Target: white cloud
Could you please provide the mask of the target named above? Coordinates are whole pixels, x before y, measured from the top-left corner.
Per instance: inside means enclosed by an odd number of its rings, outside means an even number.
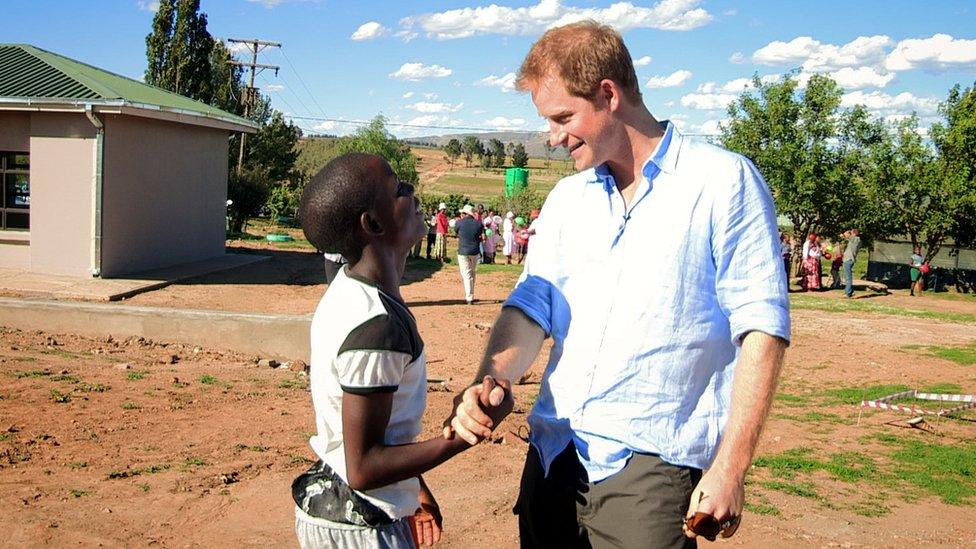
[[[231,55],[250,51],[248,44],[240,42],[225,42],[224,44],[227,49]]]
[[[266,86],[265,85],[264,90],[270,93],[275,93],[283,91],[286,87],[284,85],[274,84],[270,84]]]
[[[869,110],[877,114],[886,115],[917,113],[921,116],[931,116],[938,112],[939,99],[932,97],[927,98],[915,96],[908,92],[892,95],[877,91],[869,92],[855,91],[843,95],[841,99],[841,105],[845,107],[852,107],[856,105],[862,105]]]
[[[313,130],[320,132],[330,132],[336,128],[336,122],[332,121],[323,121],[313,127]]]
[[[157,12],[159,8],[159,0],[139,0],[137,3],[138,8],[143,11]]]
[[[635,67],[645,66],[649,65],[652,61],[652,56],[646,55],[639,58],[632,60]]]
[[[510,72],[501,76],[497,76],[493,74],[478,81],[475,84],[479,86],[483,86],[496,87],[500,88],[502,92],[507,93],[515,90],[515,82],[516,76],[514,72]]]
[[[500,116],[496,117],[485,121],[484,125],[497,129],[504,129],[519,128],[524,126],[526,122],[523,118],[513,118],[511,119]]]
[[[668,76],[656,76],[651,78],[646,82],[645,86],[649,88],[664,88],[677,87],[683,85],[689,79],[692,77],[692,72],[685,70],[678,70]]]
[[[723,110],[727,108],[729,104],[735,101],[739,97],[735,94],[723,93],[692,93],[681,97],[680,102],[682,106],[695,109],[704,110]]]
[[[976,40],[955,39],[951,36],[946,34],[936,34],[929,38],[923,39],[908,39],[900,41],[886,59],[885,65],[889,70],[896,71],[915,69],[923,69],[933,71],[943,71],[953,68],[976,68]]]
[[[273,8],[280,4],[284,2],[284,0],[247,0],[248,2],[253,3],[259,3],[263,4],[267,8]]]
[[[882,35],[866,37],[861,36],[844,45],[824,44],[808,36],[798,37],[789,42],[774,41],[754,52],[752,58],[754,62],[767,65],[792,66],[799,66],[807,72],[834,71],[845,67],[878,66],[884,61],[887,47],[891,45],[892,38]]]
[[[459,103],[456,105],[452,105],[448,103],[418,102],[417,103],[406,105],[405,108],[417,111],[423,113],[451,113],[459,111],[463,107],[463,103]]]
[[[429,101],[433,101],[437,100],[438,96],[436,93],[424,93],[424,98],[428,100]]]
[[[351,39],[355,41],[369,40],[377,38],[388,33],[389,29],[385,28],[380,23],[373,21],[362,24],[351,36]]]
[[[402,98],[407,99],[407,98],[411,98],[415,93],[412,91],[408,91],[402,95]]]
[[[896,77],[894,73],[886,73],[880,72],[871,67],[864,67],[856,68],[846,67],[828,74],[839,85],[845,89],[857,89],[873,87],[883,88]]]
[[[494,4],[405,17],[400,22],[404,34],[411,34],[417,27],[429,37],[441,40],[454,39],[487,34],[512,35],[537,35],[552,27],[586,19],[591,19],[615,27],[621,32],[636,28],[649,28],[678,31],[689,30],[703,26],[712,21],[712,16],[704,9],[697,7],[701,0],[662,0],[651,7],[636,6],[629,2],[617,2],[605,8],[584,8],[564,5],[562,0],[541,0],[534,6],[514,8]]]
[[[440,78],[448,76],[452,74],[453,70],[437,65],[424,65],[421,63],[405,63],[395,72],[389,75],[391,78],[411,81],[418,81],[430,78]]]
[[[736,64],[740,64],[744,62],[744,56],[742,52],[734,52],[729,58],[729,62]]]
[[[718,120],[714,119],[710,119],[697,126],[695,125],[691,125],[691,133],[697,133],[707,135],[718,135],[722,133],[723,125],[728,124],[729,120],[727,119]]]
[[[449,118],[443,115],[427,114],[410,119],[406,123],[407,125],[420,126],[445,125],[449,122]]]

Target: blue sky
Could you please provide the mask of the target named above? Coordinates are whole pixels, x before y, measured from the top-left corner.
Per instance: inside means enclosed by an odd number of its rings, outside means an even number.
[[[538,131],[544,127],[528,96],[511,90],[512,77],[532,42],[549,26],[587,16],[618,27],[638,65],[637,72],[648,108],[659,118],[670,118],[690,133],[715,133],[726,115],[725,107],[754,73],[769,78],[800,67],[802,79],[815,72],[832,74],[845,88],[844,105],[865,104],[878,116],[895,119],[917,111],[925,127],[937,119],[937,106],[952,85],[971,86],[976,79],[976,2],[968,1],[752,1],[748,2],[679,0],[613,2],[588,0],[466,1],[201,0],[211,33],[218,38],[257,38],[282,42],[283,48],[263,51],[258,62],[282,66],[278,76],[266,71],[256,81],[274,105],[310,133],[347,133],[357,126],[336,120],[367,120],[380,113],[394,123],[389,129],[402,137],[452,133],[451,127]],[[28,43],[129,77],[141,78],[145,67],[145,37],[150,29],[154,6],[151,0],[106,0],[95,2],[52,0],[4,0],[2,43]]]

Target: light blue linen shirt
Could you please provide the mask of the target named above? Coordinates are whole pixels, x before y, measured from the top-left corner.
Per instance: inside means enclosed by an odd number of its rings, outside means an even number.
[[[668,122],[664,136],[652,157],[645,163],[628,211],[605,164],[560,180],[545,201],[521,278],[504,306],[518,307],[555,340],[530,419],[531,441],[540,454],[547,475],[552,460],[572,441],[592,483],[598,482],[623,469],[633,452],[657,454],[671,464],[705,469],[711,464],[729,413],[731,387],[741,338],[753,329],[789,340],[790,320],[784,268],[780,256],[775,209],[767,185],[749,159],[704,142],[685,138]]]

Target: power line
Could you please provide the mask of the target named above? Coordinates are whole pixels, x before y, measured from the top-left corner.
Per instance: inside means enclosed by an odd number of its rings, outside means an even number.
[[[259,52],[268,47],[281,47],[280,43],[256,39],[240,39],[228,38],[226,42],[245,44],[248,49],[252,54],[252,59],[250,63],[236,61],[232,59],[226,62],[232,66],[250,67],[250,75],[249,84],[245,91],[244,98],[244,105],[245,109],[244,116],[246,119],[250,113],[250,109],[254,103],[257,97],[257,88],[254,87],[255,74],[266,69],[274,69],[276,76],[280,67],[274,65],[260,64],[257,63],[257,57]],[[238,171],[242,170],[246,136],[246,132],[241,132]]]
[[[327,116],[324,110],[317,102],[315,98],[314,94],[312,94],[301,75],[297,70],[288,57],[285,53],[283,49],[278,50],[295,73],[307,93],[308,93],[312,100],[316,105],[323,116]]]

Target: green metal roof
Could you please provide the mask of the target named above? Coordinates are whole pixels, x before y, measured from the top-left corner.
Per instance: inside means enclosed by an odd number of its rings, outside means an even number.
[[[253,128],[258,128],[254,122],[203,103],[157,87],[152,86],[25,44],[0,44],[0,100],[6,102],[21,100],[28,102],[125,105],[140,108],[149,107],[224,121]]]

